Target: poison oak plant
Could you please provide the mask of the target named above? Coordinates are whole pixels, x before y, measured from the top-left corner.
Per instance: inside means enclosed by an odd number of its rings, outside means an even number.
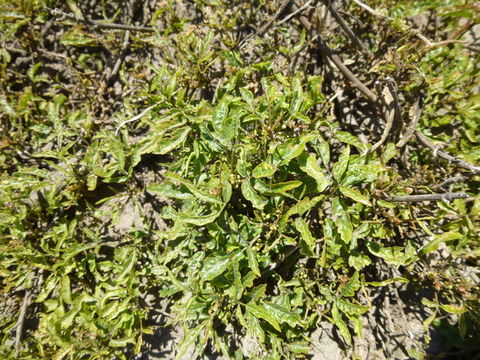
[[[414,245],[408,241],[405,247],[396,247],[377,240],[388,236],[389,230],[379,222],[368,221],[378,209],[387,209],[394,206],[372,196],[383,177],[396,175],[378,159],[364,155],[369,147],[350,134],[336,129],[326,116],[317,115],[311,110],[315,105],[325,110],[329,107],[320,91],[322,79],[316,76],[308,79],[292,78],[267,76],[262,78],[260,94],[255,95],[234,78],[218,91],[221,96],[215,105],[201,103],[188,109],[189,113],[174,118],[174,108],[154,120],[152,126],[163,129],[166,135],[151,150],[163,154],[168,150],[177,154],[176,161],[169,165],[162,182],[148,185],[147,190],[173,201],[161,213],[170,229],[156,234],[161,244],[152,255],[162,296],[175,295],[176,323],[183,327],[185,336],[179,351],[179,358],[193,344],[197,344],[197,351],[202,354],[208,341],[212,341],[217,351],[229,357],[235,356],[227,338],[219,329],[232,326],[256,339],[262,349],[273,356],[289,357],[296,353],[308,353],[306,330],[313,328],[323,315],[335,324],[346,342],[351,344],[351,331],[346,323],[351,321],[355,334],[361,334],[362,324],[359,317],[369,309],[357,296],[359,289],[373,285],[365,282],[361,271],[372,263],[372,258],[380,258],[396,266],[407,265],[417,258]],[[151,134],[138,142],[141,150],[156,135]],[[169,91],[167,85],[158,91]]]
[[[399,150],[391,138],[375,151],[369,151],[378,134],[363,123],[353,131],[341,116],[342,105],[372,119],[383,117],[381,106],[356,99],[350,84],[327,67],[329,60],[320,56],[316,40],[295,16],[277,25],[281,13],[272,2],[233,2],[244,11],[231,14],[231,1],[164,2],[145,16],[152,27],[133,27],[129,36],[80,19],[103,15],[103,22],[132,22],[118,2],[69,2],[9,0],[1,10],[2,48],[0,54],[1,91],[0,96],[0,355],[6,359],[130,359],[144,350],[144,335],[154,332],[151,320],[159,301],[165,304],[169,318],[159,326],[182,328],[184,337],[175,346],[177,359],[193,349],[200,358],[212,352],[231,358],[295,359],[312,353],[310,334],[325,321],[331,322],[344,348],[352,345],[361,335],[368,311],[378,311],[379,288],[407,283],[412,292],[431,284],[434,294],[417,302],[430,312],[423,326],[448,334],[450,343],[471,355],[478,350],[479,289],[465,280],[460,264],[478,265],[479,224],[478,173],[459,171],[459,162],[436,157],[443,150],[475,165],[479,161],[478,52],[459,41],[419,46],[408,18],[428,11],[438,15],[446,36],[457,33],[460,21],[475,21],[476,8],[463,1],[369,1],[377,15],[352,2],[348,8],[362,41],[369,45],[370,59],[353,58],[350,64],[358,76],[371,82],[391,76],[397,80],[404,121],[411,120],[412,104],[422,95],[423,113],[414,129],[445,149],[424,148],[412,140]],[[387,201],[390,197],[436,193],[444,189],[464,192],[470,198],[424,204]],[[355,52],[348,39],[335,30],[329,45],[345,58]],[[118,227],[126,203],[136,208],[134,225],[122,233]],[[269,41],[256,21],[268,19],[273,27]],[[252,349],[242,349],[239,339],[253,339]],[[60,5],[63,17],[55,19],[49,9]],[[423,349],[412,349],[410,355],[421,359]],[[42,34],[44,24],[55,36]],[[190,6],[187,12],[178,7],[181,2]],[[258,31],[247,39],[245,29]]]

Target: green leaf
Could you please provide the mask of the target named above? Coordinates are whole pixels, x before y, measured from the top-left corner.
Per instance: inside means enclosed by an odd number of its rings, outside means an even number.
[[[339,182],[341,182],[341,179],[345,172],[348,166],[349,159],[350,153],[350,147],[348,144],[345,149],[341,154],[337,162],[334,164],[333,169],[333,175],[335,179]]]
[[[274,196],[279,194],[282,195],[287,195],[286,193],[290,190],[297,188],[303,184],[301,181],[294,180],[280,183],[272,184],[268,184],[257,178],[254,182],[254,188],[260,192],[265,195]]]
[[[156,193],[160,195],[165,197],[178,199],[185,200],[192,200],[196,197],[190,192],[183,192],[177,189],[172,183],[165,182],[160,184],[156,183],[152,183],[147,186],[147,191]]]
[[[267,162],[262,162],[253,169],[252,174],[254,178],[270,177],[271,176],[277,171],[277,167],[274,165]]]
[[[355,304],[344,299],[337,299],[336,302],[335,302],[339,310],[346,314],[351,315],[360,315],[368,311],[370,309],[366,306],[360,305],[359,304]]]
[[[318,165],[316,159],[312,155],[302,154],[299,159],[300,169],[305,172],[310,176],[314,178],[317,184],[317,191],[322,192],[329,186],[331,182],[329,177],[322,171]]]
[[[303,354],[308,355],[310,352],[310,347],[308,343],[309,342],[292,342],[294,343],[290,343],[286,344],[287,349],[291,352],[295,354]]]
[[[62,316],[59,322],[61,329],[66,329],[72,326],[72,324],[75,318],[80,311],[80,308],[76,306],[75,305],[72,309]]]
[[[282,166],[287,164],[293,159],[299,156],[304,150],[306,143],[310,141],[314,138],[314,135],[304,135],[299,137],[287,140],[286,142],[276,147],[275,151],[273,152],[272,159],[272,163],[277,166]]]
[[[246,305],[246,309],[253,315],[257,318],[262,319],[268,322],[275,329],[280,332],[281,330],[279,323],[277,321],[273,315],[263,306],[255,304],[249,303],[247,304]]]
[[[437,250],[441,242],[448,242],[460,239],[464,236],[456,231],[452,231],[440,234],[439,234],[434,236],[432,240],[425,245],[420,251],[422,254],[426,254],[433,251]]]
[[[252,250],[251,246],[249,244],[246,248],[248,263],[250,268],[255,275],[260,276],[261,276],[261,274],[258,266],[257,257],[256,251]]]
[[[338,139],[340,141],[356,147],[359,151],[361,153],[365,153],[368,147],[368,146],[360,141],[357,137],[348,132],[342,131],[339,131],[335,132],[334,137]]]
[[[402,282],[407,283],[409,282],[407,279],[399,277],[395,278],[391,278],[380,282],[367,282],[364,284],[378,287],[382,287],[395,282]]]
[[[167,138],[163,138],[154,145],[156,146],[152,149],[151,153],[160,155],[164,155],[172,151],[184,143],[187,137],[191,130],[191,127],[183,127],[176,130],[171,136]]]
[[[356,271],[350,280],[346,283],[342,289],[342,296],[349,297],[350,297],[354,296],[356,292],[361,286],[361,284],[359,280],[359,273],[360,272]]]
[[[222,207],[217,211],[215,211],[208,215],[199,216],[186,213],[179,213],[177,217],[177,219],[181,222],[193,224],[198,226],[202,226],[208,224],[212,222],[220,215],[223,210],[224,207]]]
[[[308,211],[312,208],[320,201],[324,199],[325,195],[321,195],[313,198],[305,198],[300,201],[296,204],[289,208],[287,212],[281,217],[279,224],[280,229],[283,231],[289,218],[293,215],[302,215]]]
[[[317,150],[319,154],[322,159],[324,166],[328,168],[328,166],[330,162],[330,150],[329,143],[322,138],[318,138],[315,147]]]
[[[109,346],[114,347],[124,348],[129,344],[134,342],[133,338],[124,338],[122,339],[111,339],[109,342]]]
[[[216,255],[218,256],[213,256],[205,258],[202,263],[202,269],[200,273],[201,278],[203,281],[207,281],[211,280],[220,275],[227,269],[231,260],[229,255]]]
[[[286,323],[292,327],[298,326],[301,318],[300,315],[291,311],[285,307],[271,302],[264,302],[263,305],[266,310],[275,318],[278,323]]]
[[[228,103],[224,100],[222,100],[215,108],[213,112],[212,119],[212,124],[215,131],[221,133],[223,130],[224,126],[224,122],[227,117],[228,113]]]
[[[245,88],[240,88],[240,93],[242,97],[245,101],[250,107],[252,109],[254,109],[254,97],[253,93],[249,90]]]
[[[392,247],[384,247],[379,243],[368,241],[367,246],[368,250],[374,255],[378,257],[383,258],[388,264],[397,265],[395,266],[405,265],[415,258],[416,252],[414,246],[408,240],[405,247],[396,246]]]
[[[367,196],[364,195],[360,193],[357,189],[345,187],[340,185],[339,188],[342,194],[346,196],[355,201],[371,207],[372,205]]]
[[[342,199],[338,197],[335,197],[332,202],[332,213],[336,226],[341,238],[345,244],[349,244],[352,239],[353,225],[352,225],[349,213],[347,211],[347,207]]]
[[[462,314],[466,312],[467,310],[465,307],[461,306],[459,307],[451,305],[446,304],[444,305],[439,305],[440,308],[447,312],[451,314]]]
[[[189,181],[184,179],[178,175],[172,172],[167,171],[164,176],[169,179],[175,182],[186,186],[190,191],[194,195],[199,199],[209,202],[221,205],[225,204],[220,199],[201,190],[195,185]]]
[[[67,304],[72,304],[70,278],[67,274],[61,279],[60,284],[60,290],[59,288],[60,295],[63,301]]]
[[[300,246],[301,252],[307,256],[312,257],[316,254],[314,254],[316,242],[310,231],[307,222],[302,218],[300,217],[295,220],[295,228],[301,233]]]
[[[343,320],[341,315],[338,310],[336,303],[334,303],[331,311],[333,322],[338,328],[340,333],[347,343],[349,345],[351,345],[352,339],[351,340],[351,335],[348,328],[346,323]]]
[[[397,155],[397,150],[395,144],[391,143],[387,143],[387,145],[384,150],[382,155],[383,163],[386,164],[393,158]]]
[[[78,27],[75,27],[68,30],[62,37],[61,41],[62,45],[69,46],[76,46],[80,47],[87,46],[97,46],[97,40],[91,34],[84,32]]]
[[[372,263],[371,259],[367,256],[362,254],[354,253],[352,252],[349,257],[348,260],[348,264],[358,271],[362,270],[364,267],[368,266]]]
[[[230,179],[231,171],[229,167],[224,163],[222,163],[221,170],[220,180],[222,188],[222,198],[225,203],[227,203],[230,201],[232,194],[232,186],[229,179]]]
[[[242,181],[241,188],[242,193],[245,198],[246,199],[252,203],[253,207],[257,208],[258,209],[263,209],[266,203],[266,199],[263,197],[257,194],[257,193],[253,188],[250,183],[250,180],[246,179]]]

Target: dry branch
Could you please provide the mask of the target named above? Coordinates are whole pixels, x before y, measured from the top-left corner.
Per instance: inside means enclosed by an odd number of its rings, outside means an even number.
[[[417,138],[423,145],[427,147],[433,151],[433,155],[441,158],[458,166],[471,171],[475,174],[480,174],[480,167],[469,163],[456,157],[449,154],[449,153],[442,150],[435,146],[424,134],[419,131],[416,131],[415,134]]]
[[[348,68],[343,62],[339,56],[333,53],[333,52],[320,37],[318,40],[322,53],[330,59],[335,65],[342,74],[370,100],[375,103],[377,102],[377,95],[373,92],[356,77]],[[302,15],[298,18],[301,23],[309,32],[313,33],[315,29],[306,17]],[[300,7],[295,3],[291,6],[296,12]]]
[[[447,201],[457,199],[465,199],[469,196],[465,193],[461,192],[459,193],[451,193],[429,194],[414,195],[398,196],[391,196],[384,198],[385,201],[392,202],[412,202],[435,201]]]
[[[17,358],[20,350],[21,336],[22,338],[23,328],[27,311],[29,304],[30,304],[31,292],[32,291],[28,290],[25,293],[22,304],[17,322],[14,328],[15,330],[15,351]]]
[[[98,28],[109,29],[126,30],[142,32],[154,32],[154,28],[152,27],[138,26],[122,24],[114,23],[107,23],[95,20],[91,20],[86,18],[82,19],[77,17],[73,14],[65,12],[57,8],[53,8],[55,9],[50,9],[51,15],[58,16],[71,19],[83,24],[86,25]]]

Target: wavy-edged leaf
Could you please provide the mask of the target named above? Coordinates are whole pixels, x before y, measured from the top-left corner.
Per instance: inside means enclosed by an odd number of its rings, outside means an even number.
[[[352,239],[353,227],[350,216],[347,210],[347,207],[342,199],[338,197],[335,197],[332,202],[332,212],[335,223],[337,230],[345,244],[349,244]]]
[[[269,177],[273,175],[277,170],[277,167],[273,164],[264,161],[255,167],[252,172],[252,176],[255,178]]]
[[[441,242],[447,242],[459,239],[463,237],[464,236],[456,231],[449,231],[451,232],[441,233],[443,234],[434,235],[433,239],[424,246],[420,251],[422,254],[426,254],[433,251],[437,250]]]
[[[361,284],[359,280],[359,273],[360,272],[356,271],[350,280],[346,283],[342,289],[342,296],[349,297],[353,297],[358,290],[361,286]]]
[[[287,195],[287,192],[300,186],[303,184],[301,181],[295,180],[278,183],[272,184],[265,184],[262,180],[257,179],[254,184],[254,188],[260,192],[265,195],[272,196],[279,195],[277,194],[283,195]]]
[[[202,263],[202,268],[200,272],[200,276],[203,281],[207,281],[211,280],[220,275],[229,267],[230,260],[231,260],[229,255],[222,255],[218,254],[218,255],[205,258]]]
[[[296,313],[291,311],[285,307],[274,303],[268,302],[264,302],[263,305],[266,310],[276,319],[278,323],[286,323],[292,327],[294,327],[298,325],[301,319],[300,315]]]
[[[253,207],[262,210],[266,203],[266,199],[258,194],[257,193],[251,185],[250,180],[246,179],[242,181],[241,188],[242,193],[245,198],[246,199],[252,203]]]
[[[344,299],[336,299],[336,304],[339,310],[346,314],[351,315],[360,315],[367,312],[370,309],[366,306],[365,306],[353,303]]]
[[[279,324],[275,318],[264,306],[250,303],[249,303],[245,305],[248,312],[249,312],[257,318],[263,319],[264,320],[268,322],[272,327],[278,331],[282,331]]]
[[[300,248],[302,253],[307,256],[312,257],[314,256],[315,247],[316,243],[314,238],[309,229],[308,225],[304,219],[299,216],[295,221],[295,228],[299,231],[301,235],[300,244]]]
[[[371,259],[367,256],[363,254],[352,252],[348,258],[348,262],[349,266],[352,266],[355,270],[359,271],[365,267],[370,265],[372,263]]]
[[[378,257],[383,258],[388,264],[397,265],[395,266],[405,265],[411,262],[416,256],[416,252],[414,246],[408,240],[405,247],[396,246],[390,247],[384,247],[380,244],[375,242],[368,241],[366,245],[369,251],[374,255]]]
[[[256,252],[252,249],[250,245],[249,244],[246,248],[247,257],[249,266],[253,273],[257,276],[261,276],[260,270],[259,269],[257,260],[257,256]]]
[[[335,302],[332,307],[331,315],[332,315],[333,322],[337,327],[340,333],[349,346],[350,345],[351,345],[352,340],[350,332],[347,325],[342,318],[341,314],[340,314],[336,304]]]
[[[306,143],[312,140],[315,136],[311,134],[305,135],[295,138],[287,140],[286,142],[282,144],[277,146],[273,153],[272,158],[272,162],[274,165],[281,166],[288,164],[291,160],[299,156],[304,150]]]
[[[351,146],[347,145],[340,155],[338,160],[333,166],[333,170],[332,170],[334,178],[339,182],[341,182],[342,177],[347,169],[350,155],[350,147]]]
[[[187,137],[191,130],[191,128],[187,126],[176,130],[169,138],[165,137],[156,143],[154,148],[152,149],[151,153],[160,155],[164,155],[172,151],[184,143]]]
[[[202,226],[212,222],[220,215],[224,207],[222,207],[217,211],[215,211],[210,214],[206,215],[202,215],[202,216],[185,213],[178,213],[177,218],[180,222],[193,224],[198,226]]]
[[[364,195],[354,188],[345,187],[340,185],[339,188],[342,194],[355,201],[371,207],[372,205],[368,197]]]
[[[382,287],[390,284],[396,282],[402,282],[406,283],[410,282],[405,278],[397,277],[396,278],[392,278],[379,282],[367,282],[364,284],[378,287]]]
[[[221,205],[225,204],[220,199],[212,195],[211,195],[204,191],[199,189],[198,187],[189,181],[174,173],[169,171],[167,171],[164,176],[169,179],[173,181],[181,184],[186,186],[193,195],[200,199],[204,201]]]
[[[330,185],[331,181],[330,177],[323,172],[318,165],[316,159],[312,155],[308,154],[304,154],[298,158],[299,163],[301,170],[308,174],[310,176],[314,178],[317,184],[317,191],[322,192]]]
[[[357,137],[348,132],[342,131],[336,131],[334,135],[335,138],[342,142],[356,147],[360,152],[360,153],[364,153],[368,148],[368,146],[360,141]]]
[[[183,200],[192,200],[196,197],[190,192],[183,192],[181,191],[171,183],[165,182],[160,184],[156,183],[152,183],[147,186],[147,191],[155,193],[165,197],[178,199]]]
[[[279,222],[279,226],[282,231],[285,227],[288,220],[291,216],[296,214],[301,215],[308,211],[316,205],[325,198],[325,194],[311,198],[305,198],[300,201],[296,204],[289,208],[285,214],[282,217]]]

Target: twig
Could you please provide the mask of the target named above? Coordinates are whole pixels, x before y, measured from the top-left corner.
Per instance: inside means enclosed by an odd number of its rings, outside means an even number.
[[[399,148],[400,148],[404,147],[414,133],[417,125],[420,119],[423,109],[423,100],[422,96],[419,96],[414,106],[413,114],[413,118],[402,139],[398,141],[399,142],[395,145]]]
[[[431,187],[431,189],[437,191],[450,185],[455,183],[459,183],[464,181],[468,178],[466,176],[462,175],[458,175],[446,179],[442,182],[441,183]]]
[[[52,15],[59,16],[71,19],[83,24],[88,25],[99,28],[110,29],[126,30],[144,32],[154,32],[154,28],[152,27],[138,26],[122,24],[114,23],[106,23],[95,20],[91,20],[86,18],[82,19],[78,17],[71,13],[66,13],[61,10],[57,8],[49,9]]]
[[[332,6],[331,1],[327,5],[327,0],[323,0],[328,9],[339,24],[350,38],[357,46],[365,56],[369,54],[369,52],[361,41],[350,28],[346,22],[343,19],[336,9]]]
[[[365,4],[358,0],[351,0],[361,7],[372,14],[383,19],[388,19],[391,23],[394,19],[385,15],[384,15]],[[429,47],[430,47],[436,44],[430,40],[423,35],[418,29],[414,29],[410,27],[408,27],[409,30]]]
[[[382,145],[387,139],[393,126],[396,115],[395,102],[393,92],[389,89],[389,85],[387,84],[382,92],[384,102],[387,108],[387,122],[383,132],[380,140],[376,143],[367,151],[367,155],[372,153]],[[377,82],[377,86],[379,87],[379,82]],[[380,88],[378,91],[380,92]]]
[[[387,16],[380,13],[374,9],[365,4],[358,0],[351,0],[361,7],[372,14],[378,17],[390,20],[391,22],[393,19]]]
[[[309,7],[312,2],[312,0],[309,0],[301,7],[296,10],[292,13],[287,16],[278,23],[277,26],[282,24],[289,20],[296,15],[304,10]]]
[[[125,125],[129,123],[137,120],[141,118],[147,114],[150,110],[154,108],[158,104],[155,104],[148,107],[139,114],[121,123],[117,128],[115,132],[115,136],[117,136],[120,129]]]
[[[25,320],[27,309],[30,303],[31,294],[31,290],[27,290],[25,293],[24,297],[17,322],[15,326],[15,348],[16,358],[19,355],[21,339],[23,331],[23,327]]]
[[[458,166],[471,171],[475,174],[480,174],[480,167],[476,166],[458,158],[451,155],[449,153],[442,150],[437,147],[420,131],[416,131],[415,134],[417,138],[423,145],[427,147],[433,151],[433,155],[441,158]]]
[[[241,49],[246,46],[247,43],[251,38],[259,36],[266,32],[273,24],[278,18],[280,15],[289,4],[292,0],[287,0],[282,3],[277,11],[269,21],[268,21],[263,25],[254,33],[249,35],[240,41],[241,42],[237,45],[238,49]]]
[[[110,74],[108,75],[107,80],[107,84],[111,84],[116,77],[125,58],[126,53],[128,48],[130,36],[130,32],[128,29],[124,34],[124,39],[118,56],[115,64]]]
[[[414,195],[400,196],[391,196],[384,198],[385,201],[392,202],[412,202],[435,201],[447,201],[455,199],[464,199],[468,198],[468,194],[462,192],[460,193],[451,193],[429,194]]]
[[[377,100],[377,96],[356,77],[347,67],[342,61],[338,55],[334,54],[332,50],[327,46],[321,38],[319,38],[318,41],[323,54],[327,56],[335,65],[343,75],[369,99],[376,104]],[[312,32],[315,30],[311,24],[305,16],[300,16],[299,20],[303,26],[308,30],[306,31]],[[295,10],[299,9],[299,6],[295,3],[291,6]]]

